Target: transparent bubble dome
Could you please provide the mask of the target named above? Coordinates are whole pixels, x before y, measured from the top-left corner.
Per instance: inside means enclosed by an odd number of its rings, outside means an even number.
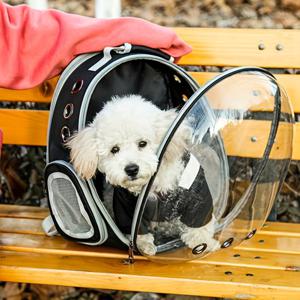
[[[142,254],[153,260],[167,262],[189,260],[205,256],[216,251],[222,251],[252,237],[265,221],[273,205],[276,196],[285,177],[292,154],[293,114],[289,100],[285,92],[279,85],[274,77],[266,71],[258,68],[237,68],[223,73],[202,87],[188,100],[169,130],[158,151],[160,164],[158,171],[140,195],[134,216],[132,233],[135,245]]]

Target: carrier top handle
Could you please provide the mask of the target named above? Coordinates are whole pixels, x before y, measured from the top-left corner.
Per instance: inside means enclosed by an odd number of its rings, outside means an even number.
[[[132,49],[132,45],[128,43],[125,43],[124,45],[117,47],[108,47],[104,48],[103,53],[103,58],[100,60],[98,62],[88,69],[90,71],[97,71],[112,59],[111,52],[113,51],[119,54],[125,54],[130,53],[130,52]]]
[[[95,72],[97,71],[109,62],[112,58],[112,53],[114,52],[117,54],[127,54],[131,52],[135,52],[139,53],[142,52],[146,54],[148,53],[153,55],[154,54],[172,62],[174,62],[174,58],[160,51],[159,50],[146,48],[142,46],[134,46],[128,43],[125,43],[125,44],[118,47],[108,47],[104,48],[103,53],[103,57],[96,63],[87,70]]]

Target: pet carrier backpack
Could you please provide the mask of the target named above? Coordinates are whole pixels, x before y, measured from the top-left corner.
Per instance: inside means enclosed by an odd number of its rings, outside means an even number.
[[[293,128],[293,114],[287,97],[273,76],[268,71],[253,67],[236,68],[223,72],[201,87],[195,81],[185,70],[174,64],[172,58],[158,50],[125,44],[119,47],[106,47],[103,52],[81,55],[73,60],[61,75],[53,97],[50,112],[45,180],[51,215],[44,220],[43,227],[49,235],[58,233],[67,239],[90,245],[104,245],[138,251],[152,259],[163,261],[179,261],[193,259],[239,243],[253,236],[267,218],[290,163]],[[139,94],[162,109],[177,108],[178,115],[161,142],[157,155],[160,162],[164,159],[164,155],[176,132],[183,124],[188,124],[192,131],[186,156],[186,165],[178,185],[181,194],[174,196],[176,201],[166,202],[163,194],[153,200],[150,196],[160,168],[137,197],[123,189],[107,183],[104,175],[99,172],[91,180],[84,180],[77,175],[70,162],[69,151],[64,144],[72,134],[85,128],[112,97]],[[137,238],[146,232],[152,234],[156,252],[150,255],[138,247]],[[182,238],[182,232],[188,228],[197,236],[197,230],[202,228],[203,240],[191,248]],[[125,229],[122,218],[128,211],[122,212],[122,205],[117,205],[121,201],[130,207],[131,221],[130,228]],[[161,221],[160,217],[174,211],[177,222]],[[214,247],[208,244],[207,239],[214,242]],[[154,220],[149,220],[149,209]],[[181,210],[180,215],[176,213],[179,206]]]

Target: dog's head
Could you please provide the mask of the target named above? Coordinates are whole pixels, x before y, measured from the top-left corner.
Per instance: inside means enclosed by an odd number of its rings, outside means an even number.
[[[157,170],[158,160],[156,153],[161,141],[170,125],[177,115],[175,110],[171,110],[163,111],[150,102],[137,95],[131,95],[123,97],[115,97],[105,105],[103,109],[97,114],[93,122],[84,129],[77,133],[67,142],[67,146],[71,149],[71,160],[77,173],[84,179],[91,179],[95,174],[97,169],[106,175],[106,179],[113,185],[120,186],[134,193],[139,193],[143,187]],[[182,154],[184,143],[180,137],[172,142],[172,146],[168,148],[168,153],[165,155],[167,160],[178,159],[178,155]]]

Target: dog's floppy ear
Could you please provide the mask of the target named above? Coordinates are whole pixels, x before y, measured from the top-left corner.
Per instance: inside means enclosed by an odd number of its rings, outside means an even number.
[[[170,142],[164,155],[165,162],[169,162],[175,159],[180,159],[187,148],[187,144],[191,133],[190,129],[185,120],[179,126],[176,131]],[[156,123],[158,138],[161,142],[164,137],[166,133],[177,116],[177,113],[175,109],[170,109],[172,110],[163,111],[159,114],[158,119]]]
[[[96,172],[98,164],[97,145],[98,145],[96,137],[96,130],[92,124],[84,129],[76,133],[67,141],[66,146],[71,150],[70,155],[72,165],[73,164],[74,168],[78,175],[84,179],[89,179],[93,177]]]

